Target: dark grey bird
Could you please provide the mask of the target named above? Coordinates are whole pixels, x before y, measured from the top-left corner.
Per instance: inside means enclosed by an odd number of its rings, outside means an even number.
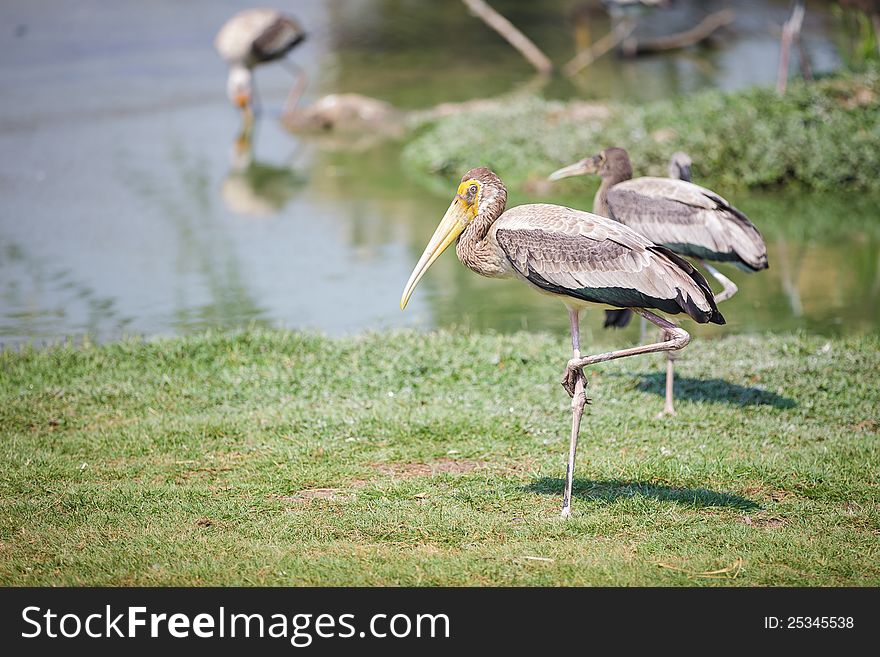
[[[558,170],[550,175],[550,181],[585,174],[599,174],[601,183],[593,202],[593,212],[611,218],[632,228],[656,244],[664,246],[679,255],[696,258],[725,288],[715,297],[716,303],[727,299],[737,292],[737,285],[705,261],[728,262],[748,272],[759,271],[768,267],[766,246],[760,232],[744,214],[715,192],[694,184],[685,179],[650,177],[632,178],[632,168],[627,152],[620,148],[608,148],[600,153]],[[676,173],[676,178],[690,178],[690,157],[678,152],[670,163],[670,174]],[[670,360],[667,369],[666,401],[663,413],[674,414],[673,397],[673,367]],[[626,311],[611,311],[606,314],[606,326],[625,326],[631,314]]]
[[[691,264],[668,249],[655,244],[623,224],[598,215],[558,205],[536,204],[516,206],[505,211],[507,192],[500,178],[487,168],[475,168],[463,176],[451,204],[429,242],[405,286],[399,306],[404,309],[417,284],[440,254],[454,242],[459,260],[476,273],[493,278],[517,278],[541,293],[559,298],[569,309],[573,354],[561,382],[572,397],[572,429],[562,515],[570,514],[571,489],[579,426],[586,399],[583,366],[627,356],[680,349],[691,339],[686,331],[649,311],[654,308],[670,314],[685,313],[699,323],[724,323],[707,282]],[[662,342],[581,358],[579,342],[579,311],[594,305],[629,308],[663,329],[665,338]]]

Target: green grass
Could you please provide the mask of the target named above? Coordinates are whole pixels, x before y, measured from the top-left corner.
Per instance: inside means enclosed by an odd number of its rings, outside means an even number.
[[[729,93],[712,90],[640,105],[619,105],[608,120],[587,120],[569,112],[566,103],[531,98],[450,116],[418,128],[403,151],[407,167],[425,177],[439,175],[445,183],[457,182],[464,172],[475,166],[490,166],[511,186],[518,187],[527,179],[542,179],[555,169],[614,145],[629,150],[636,175],[666,175],[668,159],[675,150],[685,150],[694,158],[694,180],[711,187],[726,190],[745,187],[774,187],[785,184],[820,190],[859,189],[880,191],[880,147],[880,72],[875,69],[863,74],[832,77],[811,83],[794,82],[782,98],[773,89],[760,87]]]
[[[252,332],[0,353],[0,585],[151,585],[264,584],[363,585],[880,585],[880,464],[878,460],[880,337],[827,338],[762,336],[695,341],[678,360],[678,417],[654,419],[662,404],[660,357],[630,358],[590,370],[591,405],[584,420],[571,520],[558,519],[570,419],[568,399],[557,382],[567,356],[566,337],[528,334],[505,336],[462,332],[372,334],[341,340],[278,331]]]

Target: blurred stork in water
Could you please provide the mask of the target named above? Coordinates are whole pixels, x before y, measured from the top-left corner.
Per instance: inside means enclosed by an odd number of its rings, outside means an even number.
[[[245,10],[235,15],[224,24],[216,36],[214,44],[217,51],[229,66],[227,85],[227,94],[231,102],[241,110],[244,122],[242,136],[249,139],[253,122],[255,99],[255,86],[253,80],[253,68],[261,64],[282,59],[305,38],[305,33],[297,21],[273,9],[258,8]],[[298,78],[285,103],[286,108],[295,103],[302,91],[305,78],[304,72],[297,67]]]
[[[465,174],[448,209],[411,274],[401,297],[400,308],[405,308],[417,284],[440,254],[455,242],[458,259],[471,270],[489,278],[516,278],[538,291],[562,300],[569,310],[573,356],[567,366],[561,383],[572,397],[572,428],[562,512],[564,517],[570,513],[573,472],[581,417],[586,403],[584,366],[628,356],[681,349],[689,343],[689,333],[648,310],[657,309],[670,314],[685,313],[699,323],[724,323],[707,282],[693,266],[666,247],[655,245],[626,225],[595,214],[551,204],[520,205],[506,210],[507,190],[499,177],[487,168],[475,168]],[[581,358],[579,342],[579,312],[593,305],[629,308],[663,329],[664,341]]]
[[[713,300],[720,302],[730,298],[737,292],[737,285],[705,261],[728,262],[748,272],[759,271],[768,267],[766,246],[759,231],[746,216],[718,194],[689,182],[691,158],[683,153],[675,153],[669,165],[670,178],[645,177],[633,178],[632,166],[626,151],[620,148],[608,148],[600,153],[558,170],[550,175],[551,180],[587,174],[598,174],[602,181],[593,202],[593,211],[627,225],[654,243],[663,246],[680,255],[696,258],[724,288]],[[665,414],[674,415],[673,396],[673,359],[669,358],[667,364]],[[625,326],[631,317],[628,310],[606,311],[606,326]]]

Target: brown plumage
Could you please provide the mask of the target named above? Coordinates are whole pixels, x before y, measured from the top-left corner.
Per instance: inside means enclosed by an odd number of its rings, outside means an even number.
[[[484,167],[468,171],[461,182],[472,179],[481,182],[482,201],[478,214],[461,234],[456,249],[459,260],[475,272],[491,277],[517,277],[542,292],[562,296],[567,304],[582,306],[589,303],[622,307],[656,308],[670,314],[686,313],[698,322],[724,323],[706,281],[690,264],[667,249],[654,244],[625,225],[594,214],[556,205],[542,204],[521,205],[504,211],[506,190],[498,176]]]
[[[560,206],[535,204],[514,207],[501,215],[492,228],[494,238],[516,275],[541,291],[564,296],[567,303],[585,302],[622,307],[654,308],[670,314],[686,313],[698,322],[723,323],[705,279],[688,263],[664,247],[657,246],[628,228],[600,216]]]
[[[747,271],[758,271],[768,267],[766,247],[759,231],[744,214],[715,192],[686,181],[669,178],[646,177],[632,178],[632,169],[626,150],[610,147],[603,152],[597,166],[602,182],[594,200],[593,211],[608,216],[629,226],[655,243],[664,245],[681,255],[722,262],[729,262]]]
[[[712,261],[729,262],[747,271],[759,271],[768,267],[766,246],[759,231],[744,214],[715,192],[689,182],[691,161],[686,153],[676,152],[669,163],[670,178],[645,177],[633,178],[632,166],[626,151],[620,148],[608,148],[601,153],[559,170],[551,175],[551,179],[596,172],[603,179],[593,201],[593,211],[626,224],[655,243],[663,245],[680,255]],[[625,327],[630,317],[626,312],[607,311],[605,327]]]
[[[680,255],[699,258],[703,265],[725,288],[714,299],[719,302],[737,293],[736,285],[705,261],[709,260],[730,262],[747,271],[758,271],[768,267],[766,247],[760,233],[747,217],[718,194],[689,182],[691,158],[681,151],[674,154],[669,165],[670,175],[678,178],[632,177],[632,166],[626,151],[620,148],[609,148],[596,155],[558,170],[549,176],[551,180],[591,173],[599,174],[602,181],[593,202],[593,211],[631,227],[654,243],[662,245]],[[631,313],[626,309],[606,310],[604,326],[622,328],[629,323]],[[670,351],[667,366],[665,414],[673,414],[673,359]]]

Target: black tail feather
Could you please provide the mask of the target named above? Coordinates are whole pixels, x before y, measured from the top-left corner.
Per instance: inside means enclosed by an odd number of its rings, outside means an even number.
[[[633,312],[629,309],[623,308],[625,309],[605,309],[605,318],[603,328],[607,328],[611,327],[621,329],[628,325],[632,317]]]
[[[701,273],[688,261],[667,248],[660,246],[653,246],[651,250],[655,250],[666,256],[682,269],[697,285],[703,292],[710,309],[708,313],[697,307],[690,298],[686,299],[679,295],[679,304],[683,311],[700,324],[708,322],[722,325],[727,322],[718,309],[710,286]]]

